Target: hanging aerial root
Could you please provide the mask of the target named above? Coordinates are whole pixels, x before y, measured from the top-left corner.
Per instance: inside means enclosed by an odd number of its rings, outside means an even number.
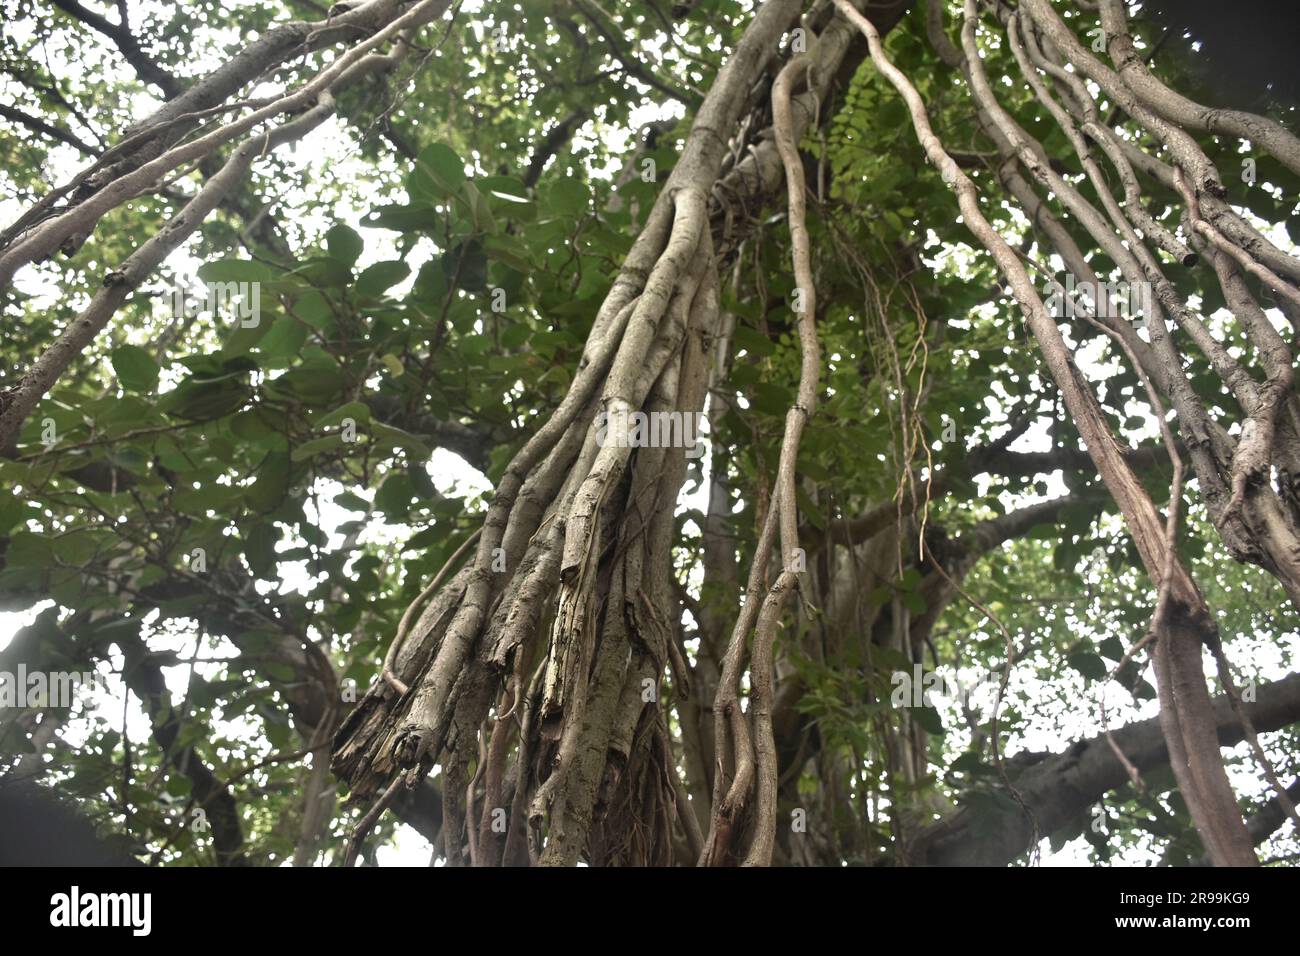
[[[359,799],[394,774],[427,772],[445,746],[461,749],[470,722],[477,725],[478,702],[463,714],[455,709],[467,689],[475,702],[499,655],[514,654],[525,630],[535,625],[540,599],[559,582],[562,596],[572,585],[559,580],[560,540],[570,540],[581,488],[604,487],[590,517],[595,519],[628,460],[628,443],[598,443],[592,419],[594,389],[601,387],[600,407],[640,407],[664,364],[678,361],[702,278],[715,269],[708,243],[702,195],[692,189],[675,192],[672,229],[642,283],[624,283],[615,301],[603,310],[575,385],[547,425],[530,441],[507,469],[478,538],[478,557],[447,586],[441,580],[470,545],[468,541],[408,610],[386,658],[384,689],[397,698],[386,704],[377,697],[380,723],[360,744],[373,755],[351,765],[355,799]],[[592,659],[594,552],[588,552],[582,588],[567,617],[563,600],[557,622],[575,638],[557,645],[570,653],[548,670],[560,701],[577,705],[563,708],[566,726],[577,732],[585,702],[585,661]],[[506,544],[509,576],[483,574],[492,540]],[[449,601],[436,597],[412,626],[418,607],[441,587],[462,590]],[[482,821],[473,800],[466,800],[475,838],[482,832]],[[555,502],[539,526],[539,505],[546,500]],[[469,846],[476,859],[486,847],[477,838]],[[567,484],[557,499],[553,480]],[[706,284],[716,307],[715,281]],[[521,561],[517,552],[526,548],[531,557]],[[453,712],[457,713],[454,734],[449,734]],[[543,465],[534,464],[542,451],[547,453]],[[418,667],[409,684],[405,672]]]
[[[442,737],[454,706],[452,691],[464,668],[445,664],[449,652],[461,663],[468,659],[469,647],[459,646],[447,652],[447,640],[476,582],[507,590],[518,614],[502,617],[492,645],[504,656],[495,665],[499,670],[537,609],[536,603],[547,584],[551,536],[539,529],[543,501],[555,503],[559,482],[574,477],[567,472],[590,424],[592,393],[602,382],[619,340],[638,299],[638,282],[619,280],[598,316],[569,392],[548,421],[514,457],[498,487],[478,536],[479,548],[473,561],[435,591],[422,612],[387,655],[390,672],[409,692],[404,694],[387,679],[370,691],[344,723],[335,741],[334,769],[352,788],[355,799],[366,799],[403,768],[422,761],[426,769],[431,765],[432,739]],[[441,660],[450,678],[441,719],[425,733],[409,731],[417,696]],[[498,544],[485,549],[484,539],[506,544],[509,576],[493,572]],[[643,234],[652,243],[657,235],[654,221]],[[535,557],[520,564],[520,553],[527,547]]]
[[[1102,147],[1107,156],[1114,161],[1122,182],[1125,195],[1123,203],[1115,202],[1098,164],[1093,158],[1081,131],[1070,114],[1051,94],[1028,55],[1020,36],[1020,16],[1015,14],[1007,18],[1008,43],[1020,69],[1039,101],[1049,112],[1066,135],[1110,217],[1123,232],[1131,232],[1134,225],[1179,263],[1189,267],[1196,263],[1197,257],[1189,248],[1145,211],[1133,171],[1116,144],[1111,141],[1104,127],[1095,122],[1084,128]],[[1085,108],[1096,112],[1089,97]]]
[[[803,430],[816,407],[821,355],[815,327],[816,291],[811,268],[810,242],[806,222],[806,184],[794,132],[791,104],[793,83],[808,76],[810,54],[792,57],[779,74],[772,88],[773,127],[787,186],[787,210],[796,283],[795,301],[801,351],[801,369],[797,399],[786,418],[777,473],[777,487],[755,555],[746,596],[724,662],[723,674],[715,697],[715,728],[718,764],[709,832],[700,855],[700,865],[720,865],[729,857],[738,817],[749,800],[753,782],[754,828],[743,862],[747,866],[769,866],[775,841],[778,764],[772,724],[774,700],[773,647],[782,612],[799,579],[799,549],[795,468]],[[745,641],[751,626],[755,628],[751,658],[752,705],[748,716],[753,722],[752,738],[739,707],[738,684]],[[760,604],[758,599],[771,547],[779,529],[783,568]],[[724,795],[726,738],[724,724],[730,728],[735,777]]]
[[[1190,134],[1145,106],[1117,73],[1089,51],[1078,39],[1070,25],[1063,20],[1047,0],[1023,0],[1019,9],[1028,14],[1038,29],[1075,69],[1098,84],[1111,100],[1150,134],[1166,146],[1179,165],[1192,175],[1198,191],[1222,198],[1227,194],[1221,175]]]
[[[704,197],[695,189],[682,189],[674,196],[676,215],[667,248],[654,266],[614,359],[602,398],[602,410],[610,424],[626,423],[630,413],[638,409],[645,393],[637,397],[638,379],[643,378],[644,362],[659,333],[660,321],[668,310],[673,297],[683,298],[677,288],[679,277],[687,276],[702,234],[707,231]],[[570,581],[577,575],[580,565],[588,559],[600,504],[625,467],[631,450],[629,441],[612,440],[606,443],[581,488],[567,522],[560,572],[563,581]],[[691,288],[680,308],[688,310],[695,290]],[[695,285],[703,273],[696,269]],[[625,437],[615,433],[611,436],[616,439]]]
[[[1257,261],[1234,243],[1230,241],[1217,229],[1201,216],[1196,196],[1188,186],[1180,169],[1174,169],[1174,182],[1187,204],[1189,220],[1193,229],[1209,240],[1215,247],[1231,256],[1243,269],[1256,277],[1273,293],[1287,300],[1291,305],[1300,307],[1300,290]]]
[[[1277,303],[1294,327],[1299,312],[1290,295],[1300,280],[1300,262],[1279,250],[1213,192],[1189,187],[1185,170],[1212,169],[1202,149],[1174,125],[1134,102],[1134,116],[1174,152],[1174,165],[1165,164],[1111,131],[1101,120],[1079,73],[1063,69],[1063,58],[1046,28],[1039,47],[1026,7],[1019,14],[996,10],[1011,34],[1018,20],[1025,28],[1021,37],[1032,61],[1062,85],[1069,110],[1110,158],[1127,186],[1136,168],[1185,198],[1183,224],[1195,253],[1211,261],[1231,310],[1257,350],[1268,379],[1262,386],[1176,293],[1125,218],[1130,218],[1152,237],[1138,213],[1106,206],[1126,243],[1116,250],[1112,237],[1083,222],[1130,282],[1152,281],[1159,305],[1171,313],[1206,358],[1247,414],[1236,442],[1213,420],[1182,369],[1183,361],[1157,308],[1148,317],[1152,344],[1139,340],[1128,323],[1106,322],[1107,330],[1122,333],[1124,346],[1141,360],[1139,367],[1170,397],[1191,448],[1192,462],[1212,519],[1226,546],[1237,559],[1259,564],[1280,580],[1295,606],[1300,607],[1300,548],[1294,505],[1284,502],[1267,480],[1278,415],[1289,399],[1293,374],[1289,350],[1233,269],[1227,267],[1228,260],[1273,288]],[[1058,232],[1049,238],[1073,272],[1095,282],[1066,236]],[[1118,77],[1080,48],[1071,54],[1104,82],[1116,82]],[[1133,95],[1121,81],[1114,93],[1120,97]]]
[[[455,707],[454,690],[488,617],[488,606],[506,583],[494,569],[498,550],[509,535],[514,546],[531,541],[538,530],[534,520],[517,521],[516,506],[527,507],[530,519],[537,517],[534,503],[542,490],[529,484],[548,469],[533,473],[540,460],[563,464],[553,453],[570,444],[566,436],[576,428],[585,433],[590,422],[581,414],[619,353],[625,333],[645,298],[637,282],[619,279],[598,316],[577,374],[558,409],[513,458],[502,478],[485,517],[474,561],[457,577],[465,591],[450,611],[452,615],[427,667],[387,717],[368,766],[388,772],[424,763],[428,767],[440,748]],[[666,220],[653,217],[642,236],[641,255],[652,248]],[[518,571],[518,557],[509,553],[510,572]],[[636,258],[629,254],[630,272],[635,270]],[[562,476],[559,468],[551,468],[552,478]]]
[[[1179,606],[1178,626],[1165,635],[1156,655],[1162,722],[1179,781],[1198,828],[1217,864],[1250,865],[1256,858],[1221,761],[1203,674],[1198,682],[1201,636],[1212,621],[1202,596],[1186,570],[1167,547],[1155,507],[1125,459],[1096,400],[1072,365],[1069,350],[1014,250],[989,223],[979,206],[974,184],[949,155],[931,129],[923,101],[910,81],[886,57],[877,29],[845,0],[834,0],[838,9],[866,35],[874,64],[905,99],[917,136],[929,157],[956,196],[966,225],[989,251],[1012,290],[1101,477],[1120,508],[1149,576],[1162,582],[1167,566],[1174,570],[1169,593]],[[978,16],[975,0],[966,0],[962,37],[968,60],[979,55],[974,36]],[[1046,7],[1044,18],[1050,26],[1055,13],[1043,0],[1022,0],[1031,13]],[[1201,168],[1199,178],[1207,185],[1213,168]],[[982,66],[971,62],[972,75],[981,75]]]
[[[354,866],[365,839],[394,798],[398,789],[404,782],[404,776],[399,774],[391,782],[380,797],[376,800],[355,827],[347,845],[343,866],[349,868]]]

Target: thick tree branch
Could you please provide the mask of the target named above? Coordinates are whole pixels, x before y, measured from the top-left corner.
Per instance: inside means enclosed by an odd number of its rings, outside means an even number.
[[[1047,836],[1076,820],[1107,793],[1127,783],[1127,772],[1103,735],[1098,735],[1078,742],[1062,753],[1047,755],[1022,754],[1008,761],[1008,769],[1025,768],[1013,776],[1013,781],[1037,823],[1040,836]],[[915,862],[933,865],[1004,866],[1031,848],[1033,825],[1010,798],[996,803],[985,801],[965,807],[927,829],[914,844]],[[1273,731],[1300,721],[1300,675],[1293,675],[1277,682],[1259,687],[1256,702],[1244,705],[1258,731]],[[1151,718],[1112,731],[1117,745],[1138,770],[1146,772],[1166,764],[1169,758],[1158,718]],[[1245,738],[1226,695],[1214,698],[1213,711],[1219,746],[1229,748]]]

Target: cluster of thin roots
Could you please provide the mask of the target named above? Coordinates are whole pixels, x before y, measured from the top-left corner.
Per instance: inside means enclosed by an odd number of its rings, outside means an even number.
[[[942,59],[965,77],[979,127],[998,149],[997,177],[1034,225],[1038,257],[1018,252],[992,227],[980,204],[977,188],[936,137],[917,89],[889,60],[874,25],[844,0],[835,5],[866,34],[874,64],[906,100],[919,141],[958,199],[965,225],[991,254],[1017,303],[1099,473],[1121,512],[1159,597],[1150,630],[1163,727],[1175,776],[1211,858],[1218,864],[1254,864],[1253,848],[1224,771],[1200,658],[1203,645],[1215,650],[1225,682],[1232,684],[1205,599],[1174,550],[1184,466],[1165,416],[1165,399],[1175,409],[1210,516],[1233,553],[1272,572],[1300,607],[1300,509],[1291,478],[1300,443],[1300,406],[1292,392],[1291,349],[1266,316],[1245,277],[1253,277],[1295,329],[1298,261],[1275,247],[1227,204],[1223,179],[1191,132],[1216,130],[1247,138],[1295,172],[1300,172],[1300,140],[1271,120],[1245,113],[1208,110],[1174,93],[1152,74],[1130,37],[1122,0],[1100,0],[1099,7],[1110,65],[1089,51],[1046,0],[1025,0],[1016,10],[991,5],[1025,83],[1064,132],[1102,208],[1053,168],[1044,149],[998,101],[979,48],[980,9],[976,0],[964,0],[960,49],[946,36],[939,0],[929,0],[929,38]],[[1080,314],[1118,343],[1145,388],[1175,470],[1168,514],[1161,523],[1155,505],[1124,458],[1121,445],[1030,277],[1025,258],[1058,294],[1064,291],[1047,263],[1054,252],[1075,276],[1103,288],[1080,249],[1035,186],[1066,210],[1112,260],[1126,283],[1155,290],[1143,338],[1111,309],[1080,302]],[[1166,278],[1166,269],[1195,267],[1202,259],[1210,264],[1232,312],[1259,360],[1265,380],[1252,377]],[[1175,330],[1198,349],[1237,399],[1246,416],[1234,441],[1188,382]],[[1135,168],[1182,195],[1182,240],[1144,206]],[[1091,80],[1125,116],[1138,136],[1122,135],[1104,118],[1084,79]],[[1256,756],[1290,814],[1295,813],[1238,705]],[[1116,198],[1094,149],[1112,166],[1124,198]],[[1282,474],[1277,487],[1270,479],[1272,466]],[[1135,781],[1137,771],[1118,753]]]

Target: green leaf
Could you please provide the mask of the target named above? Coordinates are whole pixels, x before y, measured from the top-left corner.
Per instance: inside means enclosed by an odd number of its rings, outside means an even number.
[[[377,262],[361,272],[356,281],[355,294],[360,298],[377,298],[393,286],[405,279],[410,273],[410,267],[402,260]]]
[[[273,383],[276,391],[286,391],[295,396],[313,404],[323,404],[338,393],[345,385],[343,374],[331,358],[320,356],[305,361],[282,376]]]
[[[341,261],[351,268],[360,257],[364,248],[364,243],[360,235],[348,226],[341,223],[335,225],[328,230],[325,235],[326,246],[331,258]]]
[[[529,261],[527,247],[514,236],[504,235],[493,235],[485,238],[483,242],[486,253],[493,259],[502,263],[518,272],[526,274],[533,268]]]
[[[296,447],[291,454],[291,460],[297,462],[305,460],[327,451],[337,448],[344,444],[344,436],[340,433],[336,433],[310,440]]]
[[[258,523],[244,538],[244,553],[251,570],[260,578],[269,580],[275,577],[277,572],[276,546],[280,536],[274,525],[269,523]]]
[[[288,360],[298,355],[308,335],[307,325],[295,318],[286,316],[275,320],[257,346],[259,353],[276,366],[287,364]]]
[[[910,710],[917,724],[932,735],[941,736],[946,732],[938,711],[931,706],[924,705]]]
[[[361,224],[370,228],[382,228],[402,232],[432,232],[439,226],[440,220],[435,206],[430,202],[421,201],[403,205],[387,205],[374,208]]]
[[[432,454],[432,449],[419,438],[401,429],[376,421],[371,421],[370,432],[373,440],[379,447],[401,447],[423,460],[429,458]]]
[[[233,356],[242,355],[248,352],[268,333],[270,323],[263,321],[263,316],[259,316],[253,325],[246,325],[241,322],[237,322],[225,341],[221,352],[222,356]]]
[[[368,511],[370,507],[369,503],[355,493],[346,491],[340,493],[334,497],[333,502],[338,507],[357,512],[364,512]]]
[[[544,205],[555,215],[571,218],[586,214],[589,210],[589,193],[585,184],[575,178],[565,178],[551,183],[544,194]]]
[[[263,263],[254,260],[236,259],[223,259],[207,263],[197,270],[197,277],[205,283],[230,282],[269,282],[274,276],[270,267]]]
[[[1067,655],[1066,659],[1068,664],[1087,678],[1091,680],[1101,680],[1105,678],[1108,672],[1108,668],[1100,656],[1090,651],[1077,651]]]
[[[472,182],[466,181],[461,188],[461,192],[469,211],[471,220],[477,233],[491,233],[495,231],[495,222],[488,202]]]
[[[776,417],[783,417],[789,409],[791,402],[791,395],[787,389],[765,382],[757,382],[752,390],[752,404],[755,409],[765,414]]]
[[[489,176],[477,180],[478,189],[486,195],[519,205],[529,203],[529,193],[527,187],[519,180],[513,177],[503,176]]]
[[[217,419],[240,409],[248,399],[249,393],[247,386],[241,379],[231,377],[212,381],[188,381],[163,397],[158,404],[159,409],[183,419],[202,421]]]
[[[442,264],[443,257],[439,256],[426,262],[420,269],[411,291],[411,300],[427,309],[440,308],[449,288],[449,283]]]
[[[257,477],[254,483],[245,493],[245,498],[251,508],[260,513],[272,511],[280,505],[288,490],[290,474],[290,463],[288,454],[275,452],[268,455],[258,468]]]
[[[400,520],[405,517],[414,494],[414,488],[411,479],[403,472],[394,472],[387,476],[375,496],[375,506],[392,520]]]
[[[913,617],[919,617],[925,614],[927,607],[927,603],[919,591],[911,590],[902,591],[900,596],[904,605]]]
[[[111,362],[120,383],[128,391],[147,393],[151,392],[157,387],[160,371],[159,367],[150,354],[142,348],[132,345],[122,345],[112,351]]]
[[[370,422],[370,408],[362,402],[355,401],[347,403],[332,411],[317,418],[313,423],[313,427],[320,429],[327,428],[342,424],[345,420],[350,418],[359,423]]]
[[[487,199],[495,215],[517,222],[529,222],[536,218],[536,205],[529,197],[529,191],[519,180],[512,177],[491,176],[475,180],[479,190]]]
[[[1122,644],[1118,638],[1112,635],[1103,640],[1098,646],[1100,654],[1113,661],[1118,662],[1124,657],[1124,649]]]
[[[440,258],[442,269],[449,282],[466,291],[480,291],[486,288],[487,270],[487,257],[482,243],[477,240],[470,240],[450,250]]]
[[[332,255],[313,257],[289,274],[299,278],[320,289],[338,289],[346,287],[352,280],[352,274],[349,262]]]
[[[742,349],[757,357],[765,357],[775,352],[775,345],[767,337],[757,330],[738,323],[733,330],[733,339],[737,348]]]
[[[284,445],[285,437],[269,425],[263,411],[255,407],[232,416],[227,423],[231,433],[238,441],[248,443],[258,447],[269,448]]]
[[[0,535],[3,535],[29,515],[30,510],[28,504],[20,499],[11,495],[0,496]]]
[[[452,148],[442,143],[433,143],[420,152],[415,166],[417,174],[428,177],[444,195],[450,195],[456,192],[465,181],[464,163]]]

